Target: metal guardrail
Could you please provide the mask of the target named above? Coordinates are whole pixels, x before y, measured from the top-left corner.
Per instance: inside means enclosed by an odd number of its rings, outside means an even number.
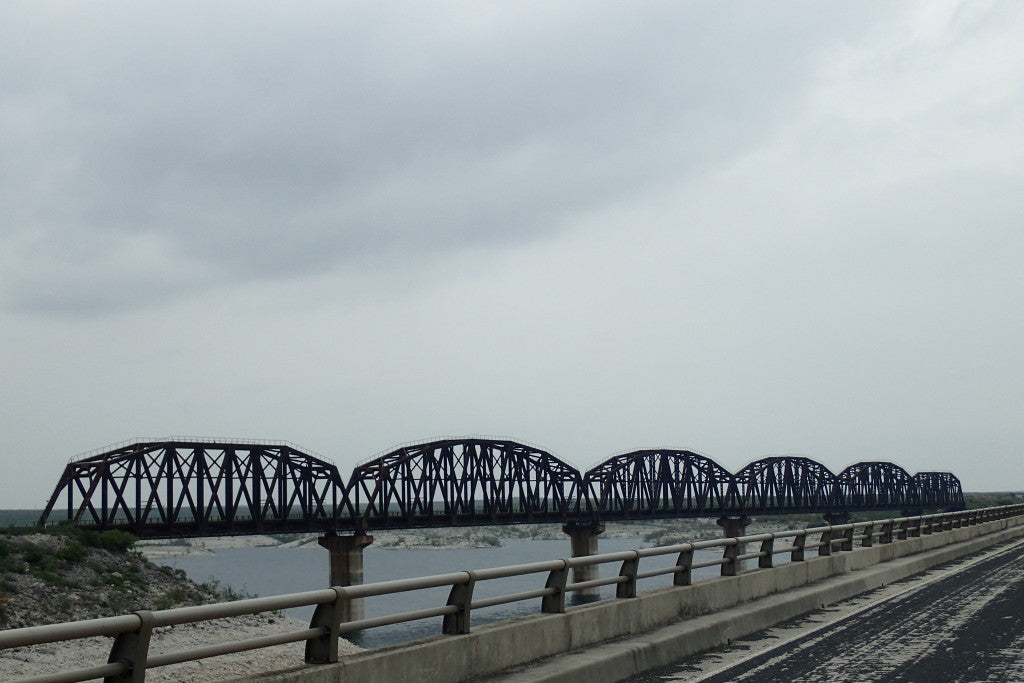
[[[736,576],[745,561],[757,559],[759,569],[773,568],[775,555],[789,554],[791,562],[803,562],[809,549],[821,556],[900,540],[1024,514],[1024,504],[834,525],[704,541],[399,580],[324,589],[284,595],[154,611],[144,610],[128,615],[0,631],[0,650],[98,636],[114,636],[108,663],[25,680],[38,683],[73,682],[103,677],[144,682],[147,669],[294,642],[305,642],[305,661],[314,665],[338,661],[338,639],[343,634],[381,626],[442,616],[442,634],[469,634],[472,610],[519,601],[541,599],[540,613],[564,613],[567,593],[608,585],[616,585],[616,599],[636,597],[637,580],[671,574],[673,586],[690,586],[694,569],[719,565],[723,576]],[[309,628],[288,633],[219,644],[167,654],[148,654],[151,632],[156,628],[314,605],[315,609]],[[451,589],[444,606],[343,622],[341,607],[348,601],[380,595],[394,594],[447,586]],[[543,588],[473,601],[474,587],[478,582],[540,573],[545,579]],[[617,576],[572,583],[568,583],[569,569],[621,562]],[[672,566],[640,571],[641,559],[676,554],[676,562]],[[694,562],[694,551],[722,548],[722,558]],[[746,546],[759,543],[757,551],[745,552]],[[779,540],[793,539],[779,548]]]

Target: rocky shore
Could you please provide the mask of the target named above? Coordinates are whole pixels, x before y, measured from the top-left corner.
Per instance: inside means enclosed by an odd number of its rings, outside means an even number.
[[[0,630],[125,614],[140,609],[160,609],[228,600],[243,597],[217,585],[195,583],[179,570],[156,565],[130,548],[133,539],[111,535],[86,535],[68,531],[64,533],[34,533],[0,534]],[[308,624],[273,613],[255,615],[159,629],[153,635],[151,646],[152,653],[177,652],[218,643],[308,629]],[[157,681],[211,681],[243,677],[248,674],[302,665],[304,645],[300,642],[151,670],[146,679]],[[105,663],[113,639],[100,637],[0,651],[0,680],[12,680]],[[342,640],[342,652],[359,651],[358,647]]]

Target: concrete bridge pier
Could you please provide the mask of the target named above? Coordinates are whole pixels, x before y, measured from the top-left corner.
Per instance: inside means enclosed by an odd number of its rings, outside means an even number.
[[[745,516],[737,517],[723,516],[717,519],[717,524],[723,528],[723,537],[728,538],[738,538],[746,535],[746,528],[752,521]],[[736,575],[737,573],[746,569],[747,561],[736,561],[730,564],[722,565],[722,575]],[[739,543],[726,551],[734,557],[746,553],[747,543]]]
[[[332,531],[318,539],[318,544],[329,551],[330,586],[344,586],[359,585],[363,583],[363,549],[373,543],[373,536],[360,532],[347,536],[340,536]],[[352,621],[362,619],[364,615],[363,598],[345,602],[341,609],[341,621]]]
[[[596,522],[584,523],[574,523],[563,525],[563,531],[570,536],[571,550],[571,557],[578,557],[594,555],[598,554],[598,537],[605,529],[604,525]],[[572,583],[578,583],[599,578],[598,566],[574,567]],[[577,598],[595,598],[599,596],[599,586],[576,591],[573,595]]]
[[[831,512],[823,515],[823,517],[827,524],[831,526],[846,524],[850,522],[852,518],[851,514],[847,512]],[[852,550],[852,540],[848,539],[842,543],[840,550],[844,551]],[[832,554],[830,552],[826,554]]]

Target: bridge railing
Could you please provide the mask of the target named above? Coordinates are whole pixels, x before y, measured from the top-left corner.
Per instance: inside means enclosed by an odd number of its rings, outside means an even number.
[[[468,634],[474,609],[540,598],[540,613],[564,613],[567,594],[597,586],[616,585],[616,598],[635,598],[638,580],[671,574],[674,586],[691,585],[694,570],[719,565],[722,576],[736,575],[748,560],[757,560],[759,570],[773,567],[775,555],[788,554],[790,563],[804,561],[807,551],[814,550],[820,556],[919,536],[1024,514],[1024,504],[991,508],[851,523],[712,540],[453,573],[189,607],[152,611],[144,610],[128,615],[0,631],[0,650],[98,636],[114,636],[108,663],[49,676],[37,680],[81,681],[101,677],[117,677],[121,680],[143,681],[147,669],[294,642],[305,642],[305,661],[314,665],[338,661],[338,638],[345,633],[429,618],[442,617],[442,634]],[[309,628],[276,635],[229,642],[167,654],[149,654],[150,635],[155,628],[311,606],[315,608]],[[375,596],[397,594],[449,586],[449,596],[442,606],[345,622],[341,618],[344,602]],[[473,600],[476,583],[537,573],[544,583],[535,590]],[[570,569],[620,562],[618,575],[574,583],[568,581]],[[676,557],[674,565],[640,571],[640,560],[667,555]],[[694,562],[695,551],[721,549],[721,557]],[[744,551],[757,543],[757,551]]]

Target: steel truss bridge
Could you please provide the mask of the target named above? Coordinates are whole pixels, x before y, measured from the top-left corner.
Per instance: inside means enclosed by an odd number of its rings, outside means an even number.
[[[826,466],[805,457],[767,457],[753,462],[734,474],[703,455],[686,450],[648,449],[617,455],[584,472],[539,449],[508,440],[465,438],[441,440],[403,447],[356,467],[346,480],[333,464],[288,445],[175,440],[137,442],[69,463],[41,515],[40,524],[66,519],[88,529],[128,531],[142,538],[339,531],[535,523],[587,524],[623,520],[819,513],[832,515],[870,511],[958,510],[965,506],[960,480],[949,472],[920,472],[914,475],[890,462],[859,462],[834,475]]]

